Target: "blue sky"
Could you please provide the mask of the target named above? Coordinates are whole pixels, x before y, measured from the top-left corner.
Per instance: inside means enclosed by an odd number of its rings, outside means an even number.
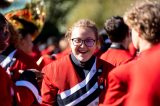
[[[13,10],[13,11],[16,10],[23,9],[25,6],[25,4],[31,2],[31,0],[14,0],[14,1],[9,7],[2,9],[0,9],[0,12],[3,14],[7,13]]]

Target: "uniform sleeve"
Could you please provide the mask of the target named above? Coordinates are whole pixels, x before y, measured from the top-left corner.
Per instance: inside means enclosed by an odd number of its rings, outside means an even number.
[[[17,106],[30,106],[34,103],[35,99],[34,95],[33,94],[28,88],[21,86],[16,86],[16,100]]]
[[[99,106],[104,106],[102,105],[110,106],[122,106],[125,99],[125,94],[127,93],[123,91],[126,91],[123,89],[126,89],[120,81],[121,80],[117,78],[113,72],[112,70],[109,74],[108,79],[108,84],[109,82],[107,93],[105,95],[104,103]]]
[[[49,74],[48,70],[44,69],[41,71],[44,73],[44,77],[42,83],[41,91],[42,99],[42,106],[55,106],[56,104],[56,102],[57,100],[56,101],[58,89],[53,85],[53,81],[52,83],[50,78],[48,78],[52,75],[50,74]],[[53,72],[52,70],[51,72]],[[53,76],[53,73],[52,74]]]
[[[3,70],[0,66],[0,85],[1,83],[0,88],[0,106],[11,106],[12,104],[12,99],[11,92],[12,86],[12,82],[8,75],[5,71],[6,70]]]

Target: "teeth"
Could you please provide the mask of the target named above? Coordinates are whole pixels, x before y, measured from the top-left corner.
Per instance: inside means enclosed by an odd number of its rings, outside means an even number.
[[[85,53],[87,51],[83,51],[79,50],[80,53]]]
[[[78,52],[83,53],[84,53],[86,52],[80,51]]]

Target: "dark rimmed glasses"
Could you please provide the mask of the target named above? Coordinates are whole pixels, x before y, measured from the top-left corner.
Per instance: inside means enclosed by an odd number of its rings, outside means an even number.
[[[75,38],[71,39],[74,46],[81,46],[83,42],[87,47],[93,47],[95,43],[96,40],[92,39],[87,39],[83,40],[79,38]]]

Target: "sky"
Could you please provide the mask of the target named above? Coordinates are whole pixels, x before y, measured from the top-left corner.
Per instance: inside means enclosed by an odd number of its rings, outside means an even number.
[[[0,12],[3,14],[7,13],[11,11],[22,9],[24,8],[26,3],[30,3],[32,1],[30,0],[14,0],[14,1],[10,6],[6,8],[0,9]]]

